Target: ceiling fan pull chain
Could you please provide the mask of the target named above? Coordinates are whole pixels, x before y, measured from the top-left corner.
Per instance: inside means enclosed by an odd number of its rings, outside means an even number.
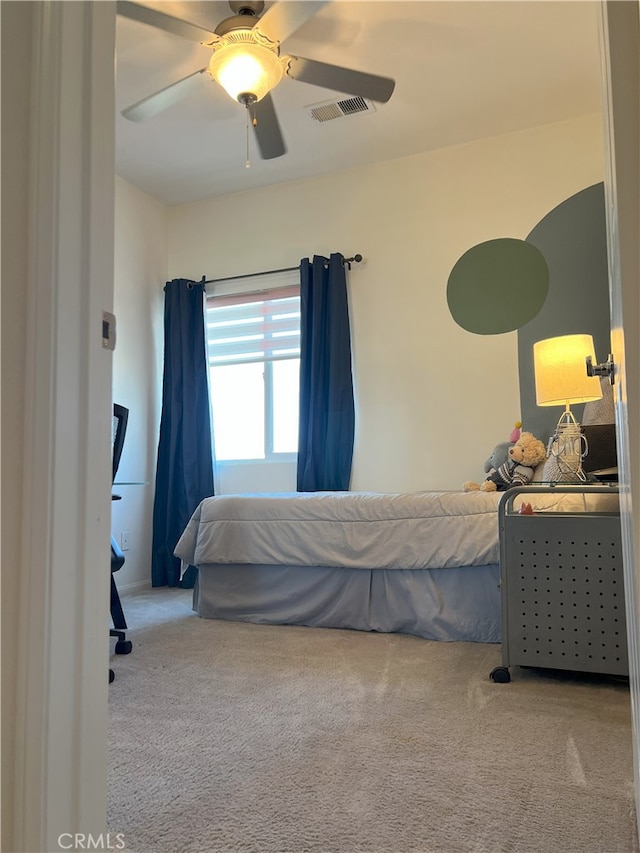
[[[247,105],[246,110],[246,157],[245,168],[250,168],[251,164],[249,154],[249,134],[250,114],[249,105]]]

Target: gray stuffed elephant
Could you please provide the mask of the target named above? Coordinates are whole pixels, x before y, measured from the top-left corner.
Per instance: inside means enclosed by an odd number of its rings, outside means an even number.
[[[485,461],[483,470],[487,474],[494,470],[498,470],[509,458],[508,450],[516,443],[509,441],[497,444],[494,448],[489,458]]]

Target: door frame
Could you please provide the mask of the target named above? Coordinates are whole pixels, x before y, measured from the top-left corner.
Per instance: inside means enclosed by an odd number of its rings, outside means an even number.
[[[640,370],[640,358],[637,342],[640,331],[640,255],[638,241],[640,230],[640,66],[640,3],[636,0],[611,0],[600,3],[600,29],[602,61],[605,137],[605,191],[611,320],[611,350],[615,364],[614,389],[620,494],[620,503],[633,739],[633,764],[636,811],[640,835],[640,549]]]
[[[27,314],[21,554],[18,613],[13,830],[15,851],[59,850],[77,834],[101,833],[106,827],[106,800],[110,566],[109,561],[111,461],[111,354],[103,345],[103,311],[112,311],[114,254],[114,99],[115,3],[63,3],[47,0],[32,5],[33,33],[16,33],[17,38],[31,41],[33,59],[30,104],[14,108],[29,110],[28,266],[24,282],[12,282],[27,288]]]

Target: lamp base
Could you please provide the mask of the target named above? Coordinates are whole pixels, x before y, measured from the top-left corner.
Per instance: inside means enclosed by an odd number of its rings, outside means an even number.
[[[547,482],[566,483],[582,483],[587,481],[587,477],[582,468],[582,460],[586,452],[586,440],[577,421],[569,409],[562,414],[558,422],[555,432],[549,441],[547,453],[547,460],[544,467],[543,478]]]

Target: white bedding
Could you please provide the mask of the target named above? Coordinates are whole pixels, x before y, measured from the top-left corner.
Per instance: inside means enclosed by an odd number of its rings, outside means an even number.
[[[499,562],[498,523],[498,505],[504,492],[428,492],[411,493],[328,492],[230,495],[207,498],[196,509],[176,547],[175,554],[186,564],[247,564],[384,569],[446,568],[495,564]],[[585,511],[585,497],[579,494],[547,494],[526,495],[536,509]],[[600,494],[588,500],[608,498]]]
[[[206,498],[195,511],[174,552],[187,564],[236,563],[395,569],[443,568],[498,563],[498,533],[497,508],[501,495],[497,493],[431,492],[392,494],[353,492],[317,492],[313,493],[235,495]]]

